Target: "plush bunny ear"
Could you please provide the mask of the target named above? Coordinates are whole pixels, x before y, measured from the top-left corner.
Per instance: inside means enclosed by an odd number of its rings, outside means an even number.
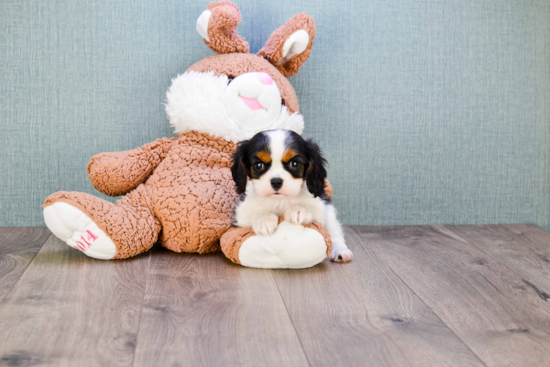
[[[281,73],[287,77],[292,76],[298,72],[302,64],[307,60],[310,55],[316,31],[315,24],[312,18],[305,13],[299,13],[294,16],[278,29],[272,33],[264,47],[259,51],[258,55],[266,59],[274,65]]]
[[[237,6],[229,1],[219,1],[210,3],[205,11],[198,17],[196,27],[198,32],[203,38],[205,43],[215,52],[220,54],[225,53],[249,53],[249,46],[243,37],[239,36],[236,29],[237,25],[241,22],[241,15]]]

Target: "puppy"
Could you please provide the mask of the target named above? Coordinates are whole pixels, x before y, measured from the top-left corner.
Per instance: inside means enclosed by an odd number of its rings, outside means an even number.
[[[239,194],[244,194],[235,210],[235,224],[239,227],[251,227],[257,235],[268,235],[274,233],[278,226],[278,217],[284,215],[284,220],[297,224],[308,224],[314,220],[325,226],[331,237],[333,245],[330,260],[337,262],[351,261],[352,253],[346,246],[342,228],[336,217],[336,211],[324,189],[327,173],[324,167],[326,161],[321,155],[318,145],[310,140],[304,140],[300,135],[288,130],[271,130],[256,134],[252,139],[240,142],[233,157],[231,171]]]

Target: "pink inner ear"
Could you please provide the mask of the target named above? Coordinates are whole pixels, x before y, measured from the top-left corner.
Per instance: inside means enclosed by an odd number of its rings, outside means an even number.
[[[264,109],[255,98],[249,98],[241,96],[240,95],[241,100],[252,110]]]

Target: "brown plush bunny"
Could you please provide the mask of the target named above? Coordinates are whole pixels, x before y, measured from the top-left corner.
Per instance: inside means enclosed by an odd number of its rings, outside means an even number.
[[[44,219],[49,229],[70,246],[79,249],[88,256],[100,259],[120,259],[132,257],[151,248],[155,242],[175,252],[207,253],[221,250],[219,238],[231,228],[233,209],[238,198],[229,168],[235,144],[261,131],[279,128],[302,132],[303,122],[294,90],[286,78],[295,74],[310,55],[315,35],[314,21],[305,13],[297,14],[272,34],[258,55],[250,54],[247,42],[237,33],[236,28],[241,21],[239,9],[229,1],[212,2],[197,20],[197,29],[207,44],[217,55],[207,57],[191,66],[185,73],[174,79],[167,95],[167,115],[179,138],[160,139],[131,151],[99,154],[93,157],[88,166],[89,177],[96,189],[110,196],[125,195],[113,204],[91,195],[77,192],[58,192],[47,198],[44,205]],[[307,267],[322,261],[330,251],[330,239],[321,225],[313,223],[309,228],[288,223],[271,236],[256,236],[236,228],[224,238],[224,253],[233,261],[247,266],[264,267]]]

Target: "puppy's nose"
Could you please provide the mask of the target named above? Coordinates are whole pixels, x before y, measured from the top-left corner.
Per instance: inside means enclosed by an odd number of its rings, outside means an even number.
[[[271,181],[271,185],[273,189],[277,191],[278,190],[282,187],[283,183],[283,180],[280,178],[272,178]]]

